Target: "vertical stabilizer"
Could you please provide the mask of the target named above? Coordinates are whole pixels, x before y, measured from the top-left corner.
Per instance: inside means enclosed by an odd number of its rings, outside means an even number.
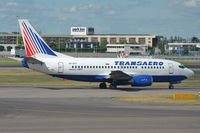
[[[24,43],[25,48],[27,56],[29,57],[37,55],[44,55],[57,56],[56,54],[47,44],[42,38],[31,25],[28,20],[24,19],[20,19],[19,22],[21,32]]]

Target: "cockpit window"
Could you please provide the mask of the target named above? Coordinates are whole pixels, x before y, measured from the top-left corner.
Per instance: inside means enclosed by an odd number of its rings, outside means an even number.
[[[178,68],[184,69],[186,67],[182,64],[178,66],[180,67]]]

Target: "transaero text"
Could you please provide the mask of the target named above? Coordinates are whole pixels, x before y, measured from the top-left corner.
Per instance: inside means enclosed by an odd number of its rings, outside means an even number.
[[[115,65],[144,65],[157,66],[157,65],[161,66],[165,63],[162,62],[150,61],[115,61]]]

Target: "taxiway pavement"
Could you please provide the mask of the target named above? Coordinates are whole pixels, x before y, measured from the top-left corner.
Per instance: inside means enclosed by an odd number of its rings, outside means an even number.
[[[131,133],[135,132],[140,133],[155,133],[159,132],[166,133],[195,133],[200,132],[200,105],[184,105],[162,104],[139,103],[131,102],[125,102],[112,99],[112,96],[125,94],[144,93],[197,93],[200,91],[200,87],[193,88],[181,87],[172,90],[162,87],[131,88],[119,89],[114,90],[108,89],[98,89],[97,87],[65,86],[61,87],[41,86],[6,86],[0,85],[0,132],[13,133],[55,133],[123,133]]]

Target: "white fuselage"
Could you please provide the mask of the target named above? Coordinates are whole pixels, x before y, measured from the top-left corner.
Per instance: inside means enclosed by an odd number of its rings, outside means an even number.
[[[179,81],[183,80],[193,75],[193,73],[190,69],[186,68],[180,68],[180,63],[173,61],[161,59],[157,59],[135,58],[83,58],[41,58],[40,60],[46,63],[42,65],[38,64],[28,64],[30,68],[38,71],[46,73],[50,75],[68,79],[84,81],[95,82],[101,82],[102,79],[108,77],[112,70],[113,71],[119,70],[131,76],[140,75],[149,75],[153,77],[155,83],[156,82],[170,82],[174,80]]]

